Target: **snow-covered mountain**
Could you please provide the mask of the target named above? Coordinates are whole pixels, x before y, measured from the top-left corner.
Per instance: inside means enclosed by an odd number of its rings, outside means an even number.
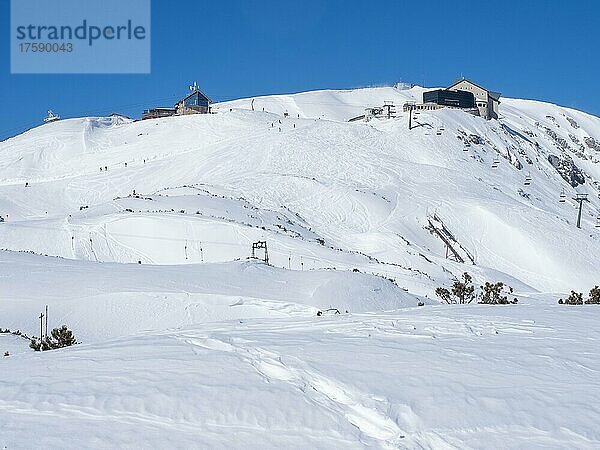
[[[539,102],[503,99],[499,121],[486,121],[454,109],[420,113],[412,130],[408,130],[406,113],[399,112],[396,119],[346,123],[347,119],[364,112],[364,107],[392,100],[399,108],[405,101],[418,99],[422,89],[373,88],[348,91],[322,91],[235,101],[216,105],[216,114],[131,122],[118,118],[69,119],[42,126],[0,144],[0,211],[4,218],[0,247],[84,260],[127,263],[174,264],[229,261],[248,256],[252,241],[266,239],[274,266],[300,268],[300,258],[306,269],[355,267],[395,278],[412,292],[424,295],[466,267],[446,261],[443,241],[426,229],[429,219],[435,215],[476,262],[473,271],[498,270],[537,291],[567,291],[572,288],[584,289],[596,281],[595,256],[600,248],[600,229],[595,227],[600,209],[600,120],[588,114]],[[571,199],[576,192],[588,192],[591,203],[585,204],[581,230],[576,228],[576,203]],[[558,202],[564,191],[567,202]]]
[[[589,343],[572,349],[573,327],[588,326],[599,313],[557,309],[556,298],[573,289],[586,292],[600,281],[600,118],[543,102],[501,98],[500,120],[487,121],[458,110],[420,111],[409,130],[403,103],[421,100],[423,87],[406,90],[385,87],[340,91],[320,91],[243,99],[215,105],[214,114],[131,121],[120,117],[68,119],[46,124],[0,143],[0,249],[1,285],[0,326],[36,334],[40,309],[48,303],[54,325],[68,323],[84,345],[34,356],[12,336],[0,335],[0,343],[16,355],[1,361],[11,374],[0,377],[0,417],[10,423],[0,435],[0,444],[21,448],[26,438],[48,447],[63,447],[62,434],[74,435],[73,447],[173,446],[180,447],[234,447],[251,440],[251,447],[337,447],[476,448],[523,447],[597,448],[600,434],[564,416],[599,416],[584,395],[598,396],[597,384],[587,372],[600,370],[600,358],[589,359]],[[483,306],[451,307],[436,304],[435,288],[448,285],[467,270],[478,284],[503,280],[514,288],[520,304],[499,310]],[[347,122],[384,102],[396,104],[395,118]],[[545,393],[583,376],[588,392],[569,399]],[[69,422],[44,436],[32,435],[33,424],[68,416]],[[270,266],[248,259],[255,241],[267,241]],[[580,229],[576,227],[576,193],[587,193]],[[51,386],[38,385],[27,373],[44,376]],[[76,387],[62,377],[64,370],[76,377]],[[518,380],[520,389],[501,391]],[[330,308],[342,314],[315,315]],[[97,420],[108,424],[93,432]]]

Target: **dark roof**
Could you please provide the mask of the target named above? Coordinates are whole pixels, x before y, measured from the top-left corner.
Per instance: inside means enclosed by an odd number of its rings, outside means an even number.
[[[499,98],[501,95],[501,93],[490,91],[487,89],[475,83],[468,79],[464,78],[462,78],[454,83],[446,89],[450,89],[452,88],[458,84],[463,81],[466,81],[475,86],[486,91],[490,97],[491,97],[495,100],[499,100]]]
[[[198,89],[196,89],[193,91],[184,97],[184,98],[177,102],[176,106],[180,103],[184,102],[185,100],[194,95],[198,93],[204,97],[208,102],[209,103],[213,103],[211,99],[206,96],[203,92]]]

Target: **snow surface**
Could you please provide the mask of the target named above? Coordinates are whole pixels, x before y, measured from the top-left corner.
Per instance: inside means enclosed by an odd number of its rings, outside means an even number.
[[[35,355],[25,339],[0,333],[0,365],[0,444],[8,448],[237,448],[565,448],[599,448],[600,438],[597,430],[600,358],[596,354],[598,311],[594,306],[574,308],[556,306],[556,300],[572,289],[586,292],[600,281],[597,256],[600,252],[600,119],[578,111],[540,102],[502,98],[499,121],[488,121],[454,110],[420,112],[411,131],[401,104],[420,100],[422,87],[403,91],[387,87],[340,91],[321,91],[238,100],[215,105],[216,114],[133,121],[113,117],[69,119],[46,124],[0,143],[0,276],[0,327],[39,335],[38,313],[49,304],[51,327],[67,323],[82,345]],[[507,307],[438,305],[434,288],[448,285],[467,270],[477,283],[502,280],[514,288],[520,304]],[[582,172],[586,183],[573,188],[549,162],[549,155],[572,161]],[[465,263],[446,259],[443,241],[426,229],[430,221],[445,225]],[[346,121],[391,100],[400,112],[392,120]],[[249,258],[252,242],[267,240],[271,266]],[[573,195],[589,193],[579,230]]]

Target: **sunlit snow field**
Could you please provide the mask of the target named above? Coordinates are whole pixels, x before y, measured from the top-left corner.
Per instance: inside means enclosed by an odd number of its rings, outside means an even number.
[[[7,448],[388,448],[457,449],[480,448],[599,448],[598,305],[562,306],[556,303],[572,289],[586,293],[600,281],[598,258],[600,251],[600,146],[600,119],[581,112],[541,102],[501,98],[500,120],[486,121],[454,109],[419,113],[411,131],[401,107],[405,101],[420,101],[422,87],[404,91],[388,88],[312,92],[259,98],[238,100],[215,105],[215,114],[133,122],[119,117],[69,119],[47,124],[0,143],[0,318],[0,327],[38,336],[40,312],[48,305],[50,328],[66,323],[81,343],[73,347],[36,354],[22,337],[0,333],[0,379],[0,446]],[[433,291],[449,285],[466,270],[477,285],[500,281],[512,286],[519,304],[503,306],[441,304]],[[549,162],[550,155],[569,159],[585,173],[585,184],[573,188]],[[388,120],[346,122],[385,101],[394,101],[398,116]],[[444,243],[427,229],[432,221],[447,228],[464,263],[446,258]],[[248,258],[255,241],[267,241],[270,265]],[[576,226],[575,193],[588,193],[580,230]]]

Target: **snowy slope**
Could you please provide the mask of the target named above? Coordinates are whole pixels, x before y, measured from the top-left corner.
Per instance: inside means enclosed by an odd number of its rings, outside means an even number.
[[[444,110],[420,114],[415,129],[408,131],[406,113],[393,120],[349,123],[319,118],[323,116],[345,119],[361,112],[361,105],[379,105],[386,99],[400,105],[407,99],[418,98],[421,88],[401,92],[390,87],[349,91],[322,91],[255,100],[255,110],[260,102],[273,104],[276,112],[229,109],[249,107],[249,99],[217,105],[218,114],[127,123],[119,119],[72,119],[45,125],[0,144],[0,205],[5,217],[0,247],[86,260],[172,264],[204,261],[221,262],[248,256],[249,243],[262,237],[271,241],[273,262],[281,268],[306,261],[307,268],[360,266],[375,273],[368,263],[338,252],[359,252],[397,266],[380,265],[377,273],[404,280],[403,285],[424,296],[448,278],[446,270],[456,274],[465,269],[443,260],[444,246],[436,237],[424,230],[429,215],[437,214],[463,247],[474,256],[478,268],[498,270],[540,291],[567,291],[572,288],[585,289],[597,281],[592,255],[597,254],[600,235],[595,227],[598,213],[598,150],[585,145],[600,141],[600,121],[586,114],[542,103],[507,99],[501,105],[502,120],[489,122],[457,111]],[[590,194],[591,203],[585,206],[582,231],[574,227],[576,212],[571,198],[576,191],[548,161],[548,156],[569,157],[585,174],[585,183],[576,189]],[[275,113],[293,106],[296,117],[283,118]],[[420,272],[428,274],[436,281],[428,286]],[[567,194],[567,203],[557,202],[562,191]],[[523,186],[527,175],[533,180],[531,186]],[[141,198],[125,198],[135,191]],[[501,164],[491,169],[496,158]]]
[[[221,322],[177,330],[151,332],[41,354],[26,353],[5,359],[0,386],[0,443],[10,448],[257,448],[288,448],[529,449],[592,449],[600,447],[597,405],[600,401],[597,314],[575,309],[566,314],[558,305],[549,307],[529,306],[498,308],[481,306],[416,308],[400,313],[282,319],[249,319],[241,323]],[[586,339],[580,339],[579,329],[587,329]]]
[[[389,280],[370,275],[340,271],[291,271],[270,267],[261,262],[251,261],[195,265],[171,266],[78,262],[49,257],[1,252],[0,257],[0,271],[3,275],[3,282],[0,286],[0,297],[11,300],[0,303],[0,316],[3,322],[2,328],[17,329],[30,335],[39,334],[36,322],[30,320],[47,304],[51,305],[49,313],[55,323],[68,323],[79,331],[80,340],[89,341],[130,334],[139,331],[182,327],[198,323],[254,317],[314,317],[319,310],[334,308],[342,312],[363,312],[393,310],[415,305],[420,300],[402,290]]]
[[[599,282],[597,256],[600,250],[600,118],[543,102],[502,98],[499,121],[487,121],[453,109],[418,113],[411,131],[401,104],[420,100],[423,87],[403,91],[386,87],[339,91],[320,91],[243,99],[214,105],[216,114],[136,121],[113,118],[66,119],[36,128],[0,143],[0,294],[0,327],[37,335],[39,311],[49,304],[51,327],[67,322],[83,345],[37,356],[27,349],[27,340],[0,333],[0,352],[12,355],[0,360],[0,444],[13,449],[35,445],[52,448],[211,447],[344,448],[598,448],[600,438],[592,424],[600,417],[593,406],[598,395],[595,323],[599,318],[595,308],[567,309],[556,306],[557,298],[572,289],[586,292]],[[478,284],[501,280],[514,287],[520,305],[502,308],[437,306],[434,289],[449,285],[466,270]],[[393,119],[349,122],[369,107],[393,101],[399,113]],[[271,267],[249,258],[253,241],[267,240]],[[588,193],[580,229],[576,228],[575,193]],[[446,247],[431,226],[449,238],[461,262],[446,258]],[[34,430],[58,417],[65,419],[43,436]],[[579,330],[586,330],[585,338],[573,345]],[[336,308],[341,314],[316,312]],[[64,380],[66,370],[77,383]]]

